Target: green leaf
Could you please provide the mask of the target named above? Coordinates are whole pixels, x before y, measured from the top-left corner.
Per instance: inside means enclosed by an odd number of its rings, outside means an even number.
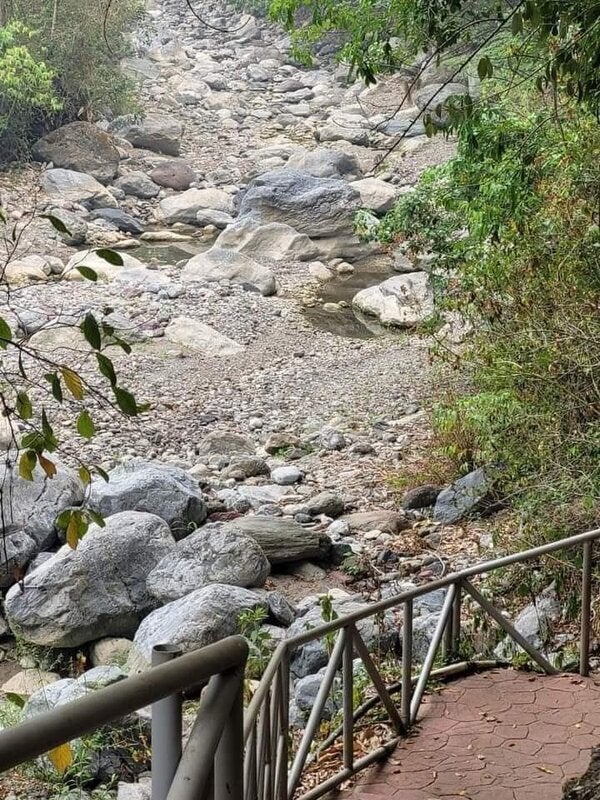
[[[79,272],[84,278],[93,282],[97,282],[98,278],[97,272],[91,268],[86,266],[77,266],[76,268]]]
[[[51,214],[42,214],[41,217],[49,220],[52,225],[59,233],[64,234],[71,236],[71,232],[60,219],[55,216]]]
[[[7,342],[12,341],[12,332],[10,327],[6,321],[0,316],[0,348],[5,349]]]
[[[31,431],[23,436],[21,440],[21,447],[33,450],[36,452],[41,452],[45,445],[45,438],[41,432],[37,431]]]
[[[513,16],[511,24],[511,30],[513,35],[517,35],[522,32],[523,28],[523,17],[521,12],[516,12]]]
[[[16,412],[22,420],[27,420],[32,418],[33,414],[33,409],[32,404],[26,392],[21,391],[17,394],[16,405]]]
[[[89,412],[84,408],[80,413],[77,420],[77,431],[83,438],[90,439],[95,435],[95,426]]]
[[[107,472],[98,466],[96,464],[93,468],[94,473],[95,471],[107,484],[109,481],[109,476]]]
[[[108,379],[112,387],[116,386],[117,380],[116,373],[112,361],[105,355],[101,353],[96,353],[96,357],[100,373]]]
[[[50,424],[45,409],[42,409],[41,421],[42,423],[42,433],[44,437],[44,446],[50,453],[57,449],[58,443],[51,425]]]
[[[103,248],[96,251],[96,255],[106,261],[110,264],[116,266],[123,266],[123,260],[120,254],[113,250],[107,248]]]
[[[71,518],[72,513],[72,509],[66,509],[57,516],[55,520],[55,526],[62,530],[66,530],[67,527]]]
[[[19,708],[22,709],[24,708],[26,702],[25,698],[18,694],[10,692],[6,692],[4,695],[5,699]]]
[[[51,389],[53,397],[60,403],[64,402],[63,401],[63,396],[62,389],[59,376],[55,373],[49,373],[45,375],[46,380],[51,384]]]
[[[91,509],[86,509],[88,515],[93,522],[101,528],[104,528],[106,525],[105,521],[101,514]]]
[[[20,477],[28,481],[33,481],[33,471],[37,463],[37,456],[35,451],[31,450],[27,450],[20,456],[18,470]]]
[[[87,467],[82,465],[78,470],[78,474],[81,480],[84,485],[89,485],[91,481],[91,475],[90,471]]]
[[[484,56],[479,60],[477,69],[480,80],[483,80],[488,77],[492,77],[493,73],[493,66],[488,56]]]
[[[124,340],[118,337],[114,336],[114,343],[123,349],[126,354],[131,354],[132,350],[131,346]]]
[[[118,406],[123,413],[128,416],[136,416],[138,413],[138,407],[134,396],[128,391],[120,387],[116,386],[112,388]]]
[[[102,345],[102,338],[98,324],[92,313],[87,313],[84,319],[80,326],[86,340],[94,350],[99,350]]]

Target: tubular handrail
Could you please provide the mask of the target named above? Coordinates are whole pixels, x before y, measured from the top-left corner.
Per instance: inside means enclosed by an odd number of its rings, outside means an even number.
[[[413,600],[441,588],[446,588],[463,579],[484,574],[508,566],[523,562],[563,549],[570,549],[580,544],[600,538],[600,528],[591,531],[497,559],[482,562],[459,571],[390,597],[367,605],[362,609],[310,629],[282,642],[283,648],[289,651],[316,638],[320,638],[349,624],[358,622],[385,612],[409,600]]]
[[[315,800],[371,764],[389,754],[416,720],[427,684],[432,677],[449,678],[473,668],[485,669],[504,663],[500,660],[458,661],[461,632],[461,605],[463,597],[468,596],[547,674],[558,672],[541,651],[526,640],[503,613],[474,586],[471,579],[505,567],[528,562],[549,554],[582,546],[582,595],[579,672],[588,675],[591,616],[592,545],[600,536],[600,528],[499,558],[481,562],[428,583],[365,606],[359,610],[306,630],[281,642],[274,651],[246,711],[244,722],[244,740],[246,744],[246,773],[251,779],[246,790],[246,800],[294,800],[306,767],[326,749],[320,741],[314,753],[310,747],[316,744],[326,704],[335,691],[342,693],[341,724],[324,740],[329,748],[339,736],[343,739],[340,771],[300,794],[299,800]],[[290,761],[289,684],[289,673],[294,650],[317,639],[336,640],[302,735]],[[360,622],[399,607],[403,611],[401,681],[386,687],[356,626]],[[447,590],[440,614],[418,674],[413,673],[413,600],[441,589]],[[356,759],[354,752],[354,724],[378,703],[382,704],[387,714],[387,731],[395,734],[373,751]],[[355,655],[361,660],[375,690],[375,696],[355,711],[353,699],[353,660]],[[389,695],[401,691],[400,714]],[[446,666],[433,669],[439,648]]]
[[[135,675],[85,696],[70,703],[45,712],[16,726],[0,732],[0,773],[9,770],[19,764],[47,753],[65,743],[78,738],[147,706],[208,682],[209,689],[216,678],[223,678],[239,695],[239,708],[235,722],[239,724],[239,749],[236,757],[242,760],[242,688],[243,674],[248,652],[248,644],[242,636],[233,636],[201,649],[181,656],[141,674]],[[202,751],[203,758],[211,762],[215,755],[214,749],[223,737],[233,735],[228,729],[228,719],[224,718],[217,720],[203,719],[205,731],[212,725],[213,747]],[[168,795],[173,800],[191,800],[196,797],[187,784],[185,775],[178,780],[176,775]],[[241,798],[241,783],[238,794],[227,795],[234,800]],[[234,714],[230,703],[226,711]],[[198,716],[203,713],[203,702]],[[228,762],[233,761],[228,753]]]

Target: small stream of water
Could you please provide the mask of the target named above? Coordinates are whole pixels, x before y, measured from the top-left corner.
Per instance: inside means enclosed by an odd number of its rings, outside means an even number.
[[[329,282],[322,285],[319,292],[319,297],[323,300],[314,306],[305,308],[304,313],[305,317],[316,327],[343,337],[359,339],[368,339],[384,335],[393,335],[389,328],[382,326],[375,318],[366,316],[352,307],[352,299],[361,290],[378,284],[391,276],[391,272],[364,270],[357,268],[354,273],[344,276],[338,276]],[[329,310],[323,307],[327,303],[344,304],[336,310]]]

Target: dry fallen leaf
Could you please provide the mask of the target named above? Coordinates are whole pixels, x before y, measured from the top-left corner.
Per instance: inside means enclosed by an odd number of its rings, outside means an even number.
[[[60,774],[64,774],[73,762],[73,753],[69,743],[65,743],[55,748],[48,753],[48,757],[53,765]]]

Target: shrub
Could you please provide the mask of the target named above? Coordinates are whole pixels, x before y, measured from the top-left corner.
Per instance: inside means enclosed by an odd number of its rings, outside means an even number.
[[[595,118],[565,101],[557,111],[554,98],[527,94],[497,103],[492,95],[461,133],[457,158],[444,166],[430,171],[413,197],[404,198],[381,226],[386,239],[403,239],[416,249],[432,249],[440,254],[439,264],[450,270],[445,304],[469,318],[476,331],[463,355],[463,364],[472,381],[473,393],[437,410],[436,421],[446,452],[463,471],[483,462],[497,466],[500,484],[523,514],[525,530],[545,529],[549,535],[568,532],[570,508],[574,525],[580,527],[596,520],[600,493],[600,364],[596,356],[600,349],[600,232],[597,223],[600,171],[596,155],[600,147],[600,130]]]
[[[35,41],[33,31],[17,21],[0,28],[0,159],[19,156],[31,130],[48,115],[58,113],[62,105],[55,92],[53,83],[56,73],[42,60],[33,55],[30,48]]]
[[[134,83],[122,73],[121,61],[130,51],[128,32],[143,10],[142,0],[119,0],[115,2],[91,0],[63,0],[59,3],[47,0],[22,0],[10,8],[11,18],[0,34],[0,85],[2,100],[0,123],[4,121],[4,134],[0,156],[3,160],[20,157],[31,141],[49,129],[77,118],[94,119],[101,115],[125,113],[134,105]],[[14,100],[18,101],[15,115],[12,111]]]

